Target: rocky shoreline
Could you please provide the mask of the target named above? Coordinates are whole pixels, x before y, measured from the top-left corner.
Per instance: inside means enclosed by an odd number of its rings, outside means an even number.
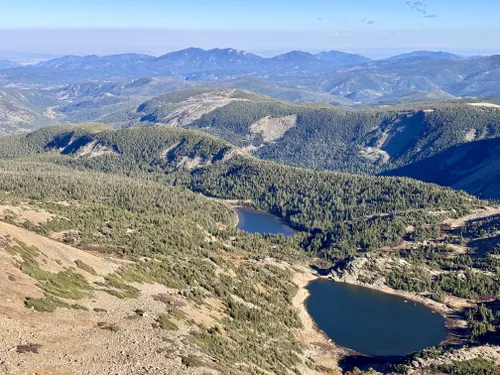
[[[413,292],[407,292],[394,289],[388,286],[383,282],[383,278],[379,278],[372,283],[358,281],[363,267],[368,260],[367,258],[358,258],[342,271],[331,270],[327,276],[321,276],[337,282],[341,282],[367,288],[389,294],[398,296],[415,303],[419,303],[440,314],[444,317],[446,327],[449,331],[447,337],[440,345],[453,345],[466,344],[467,340],[463,337],[457,337],[457,331],[462,330],[467,330],[468,323],[461,311],[464,307],[470,307],[471,305],[467,300],[454,297],[448,297],[444,303],[439,302],[427,297],[427,295]]]
[[[341,282],[353,285],[360,286],[385,293],[399,296],[413,302],[423,304],[437,313],[441,314],[445,318],[446,326],[449,331],[447,338],[440,344],[443,346],[454,345],[458,344],[456,338],[453,333],[456,328],[466,328],[467,324],[467,320],[459,318],[455,315],[457,311],[443,304],[417,294],[399,291],[382,284],[369,284],[358,281],[353,275],[339,275],[334,271],[328,272],[318,272],[304,267],[301,271],[294,274],[294,280],[299,289],[294,299],[293,304],[299,311],[304,327],[300,336],[301,341],[308,345],[322,346],[322,353],[329,352],[330,359],[329,363],[332,364],[332,359],[336,364],[336,371],[342,374],[342,370],[339,365],[342,360],[346,360],[354,365],[362,365],[369,363],[379,368],[384,367],[385,361],[358,353],[353,350],[337,345],[315,324],[308,312],[305,303],[310,294],[307,287],[310,282],[319,279],[328,279],[337,282]],[[415,367],[421,367],[422,363],[415,363]]]
[[[447,364],[456,361],[462,361],[477,358],[489,358],[496,361],[500,361],[500,347],[487,345],[474,347],[468,347],[468,341],[464,337],[458,338],[453,335],[457,329],[467,329],[467,321],[457,313],[468,303],[464,300],[451,298],[446,304],[432,300],[416,293],[404,292],[393,289],[381,283],[371,284],[360,282],[351,274],[340,274],[332,270],[328,272],[319,272],[303,267],[300,272],[294,273],[294,281],[300,289],[294,299],[293,304],[299,311],[304,327],[300,336],[302,342],[310,346],[323,349],[316,356],[321,355],[329,358],[330,367],[340,374],[346,370],[341,368],[341,362],[349,363],[349,367],[363,367],[368,366],[380,371],[387,365],[387,361],[363,355],[349,349],[337,345],[330,339],[316,325],[309,314],[304,303],[310,295],[306,285],[317,279],[329,279],[336,282],[342,282],[353,285],[360,286],[386,293],[399,296],[413,302],[422,304],[445,317],[446,326],[449,331],[447,338],[440,345],[444,347],[455,347],[456,349],[446,353],[437,358],[429,359],[418,358],[411,362],[411,367],[415,370],[433,365]],[[320,363],[324,358],[318,357]],[[337,365],[332,368],[332,364]]]

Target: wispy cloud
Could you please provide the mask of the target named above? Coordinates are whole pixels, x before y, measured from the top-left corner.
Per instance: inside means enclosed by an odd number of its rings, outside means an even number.
[[[427,5],[420,1],[406,1],[406,4],[412,9],[418,12],[426,14],[427,12]]]
[[[364,18],[362,20],[357,23],[364,23],[370,25],[376,24],[375,23],[375,22],[371,20]]]
[[[406,1],[406,3],[412,10],[421,14],[425,18],[435,18],[438,16],[437,15],[429,13],[428,9],[426,4],[421,1]]]

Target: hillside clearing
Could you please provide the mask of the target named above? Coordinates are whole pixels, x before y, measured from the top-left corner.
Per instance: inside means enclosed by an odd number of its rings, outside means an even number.
[[[472,106],[479,107],[483,107],[496,108],[500,108],[500,105],[499,105],[492,103],[485,102],[482,102],[478,103],[469,103],[467,104]]]
[[[289,115],[291,116],[279,117],[275,118],[268,116],[258,121],[250,126],[250,130],[254,135],[261,134],[264,141],[269,142],[273,141],[283,136],[288,130],[292,128],[296,125],[297,117],[296,115]]]

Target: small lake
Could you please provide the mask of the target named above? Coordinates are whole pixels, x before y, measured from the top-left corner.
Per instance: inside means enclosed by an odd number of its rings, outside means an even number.
[[[409,301],[405,302],[403,298],[362,287],[322,279],[311,282],[308,286],[310,296],[306,302],[306,308],[317,325],[332,341],[341,346],[352,349],[362,354],[384,357],[403,356],[430,346],[436,346],[448,336],[444,317],[423,305]]]
[[[270,234],[282,234],[286,236],[294,236],[294,230],[290,227],[280,218],[265,212],[242,208],[237,208],[236,210],[239,220],[237,227],[241,230],[251,233]]]

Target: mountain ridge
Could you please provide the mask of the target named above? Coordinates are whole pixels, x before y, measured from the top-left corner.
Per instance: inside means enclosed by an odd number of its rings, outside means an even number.
[[[448,52],[440,51],[419,50],[408,53],[393,56],[386,59],[387,60],[398,60],[419,57],[429,57],[439,59],[450,60],[454,60],[454,61],[471,59],[478,58],[478,56],[463,56]]]
[[[114,123],[112,116],[103,120],[115,126],[152,126],[161,125],[197,129],[222,138],[241,147],[251,154],[260,158],[305,168],[367,174],[386,174],[401,175],[460,188],[482,197],[495,197],[496,178],[488,190],[484,190],[484,184],[478,184],[474,187],[474,178],[469,184],[457,186],[451,179],[432,179],[432,167],[424,168],[425,162],[432,163],[455,147],[473,147],[481,142],[500,138],[500,108],[498,104],[469,100],[451,102],[399,105],[373,109],[343,109],[325,104],[299,104],[282,101],[242,90],[226,89],[197,89],[180,91],[159,96],[140,105],[134,110],[116,117],[127,121]],[[408,169],[412,165],[420,166],[425,178]],[[493,159],[477,159],[478,164]],[[465,175],[473,179],[472,169],[469,174],[464,170]],[[435,176],[444,174],[435,170]],[[456,165],[457,170],[463,169]]]
[[[294,103],[245,90],[229,88],[201,88],[194,86],[190,89],[155,96],[155,92],[161,92],[167,87],[176,88],[176,81],[156,79],[150,80],[134,79],[119,83],[92,83],[67,87],[54,92],[59,98],[50,95],[12,88],[0,91],[0,129],[4,134],[30,130],[64,121],[85,123],[90,122],[104,122],[116,128],[136,126],[146,127],[164,125],[195,129],[223,138],[259,158],[306,168],[368,174],[385,174],[402,175],[458,188],[481,197],[496,198],[495,189],[500,178],[492,177],[492,187],[488,188],[481,178],[482,172],[494,166],[492,158],[474,159],[475,166],[468,169],[456,164],[454,168],[464,174],[460,180],[448,175],[439,165],[458,157],[446,152],[451,149],[465,150],[480,142],[499,137],[500,106],[495,95],[489,99],[470,99],[412,104],[383,105],[377,108],[365,108],[353,109],[337,107],[324,103]],[[254,84],[254,78],[240,82],[242,87]],[[433,167],[425,168],[426,159]],[[130,97],[129,92],[142,92]]]
[[[273,90],[272,85],[277,85],[279,93],[281,87],[293,88],[294,92],[307,91],[308,100],[320,101],[330,95],[332,102],[355,105],[377,105],[384,102],[424,100],[428,98],[436,100],[448,98],[475,97],[484,97],[497,94],[500,83],[500,56],[466,57],[441,52],[423,51],[388,59],[371,60],[363,56],[336,51],[325,51],[314,54],[301,51],[292,51],[268,58],[230,48],[205,50],[198,48],[189,48],[184,50],[172,52],[158,57],[140,54],[125,54],[105,56],[90,55],[86,56],[68,56],[43,62],[36,65],[13,67],[1,69],[0,83],[17,87],[49,87],[96,82],[119,82],[134,79],[168,78],[177,81],[176,87],[225,85],[249,77],[260,80],[270,94]],[[259,92],[259,87],[254,82],[253,89]],[[411,96],[416,92],[421,92],[422,96]]]

